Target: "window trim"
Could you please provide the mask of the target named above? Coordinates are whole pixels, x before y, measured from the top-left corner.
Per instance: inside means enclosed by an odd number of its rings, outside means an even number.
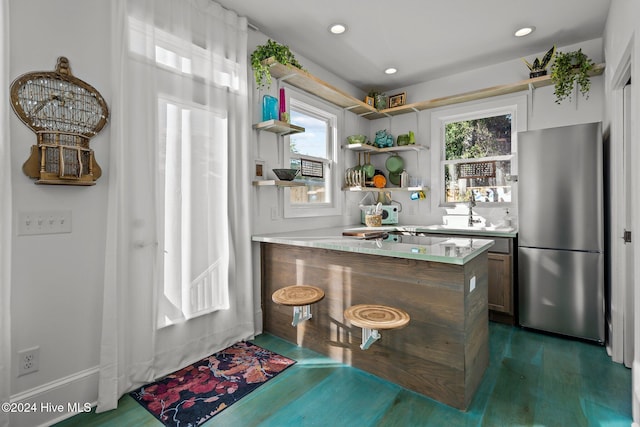
[[[304,104],[299,109],[307,109],[310,114],[329,120],[329,132],[332,140],[327,144],[327,157],[325,163],[329,176],[326,187],[329,194],[329,202],[300,205],[301,204],[291,204],[290,199],[291,188],[284,188],[283,209],[285,218],[322,217],[342,215],[342,199],[338,180],[340,140],[339,134],[343,124],[343,115],[341,110],[331,105],[286,86],[286,102],[289,107],[298,104]],[[287,165],[293,157],[314,158],[306,155],[290,155],[290,136],[285,136],[282,164]]]
[[[432,111],[431,118],[431,183],[432,207],[454,207],[461,202],[445,202],[443,189],[445,153],[444,146],[445,125],[451,122],[482,118],[503,114],[512,114],[511,165],[511,175],[517,175],[517,132],[527,131],[528,113],[527,95],[501,97],[497,99],[468,103],[451,108],[444,108]],[[517,202],[517,182],[512,182],[512,195],[511,202],[478,202],[478,207],[508,207],[515,206]]]

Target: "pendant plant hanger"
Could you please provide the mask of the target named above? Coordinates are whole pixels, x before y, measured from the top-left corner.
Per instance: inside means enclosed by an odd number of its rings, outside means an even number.
[[[576,87],[582,95],[588,98],[591,83],[589,75],[594,66],[593,61],[579,49],[579,50],[565,53],[561,52],[556,53],[555,60],[551,67],[551,79],[555,85],[554,92],[556,99],[556,103],[560,104],[563,100],[567,99],[571,102],[572,93]]]

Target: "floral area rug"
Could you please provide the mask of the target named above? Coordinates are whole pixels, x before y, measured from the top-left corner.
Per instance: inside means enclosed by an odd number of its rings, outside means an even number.
[[[130,393],[129,394],[159,420],[167,426],[183,427],[198,426],[297,362],[248,342],[239,342],[217,353]]]

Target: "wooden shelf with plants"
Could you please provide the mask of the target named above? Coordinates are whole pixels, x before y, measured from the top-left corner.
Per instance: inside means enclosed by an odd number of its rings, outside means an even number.
[[[344,108],[358,115],[364,115],[377,113],[377,110],[373,107],[337,88],[317,78],[311,74],[305,71],[292,66],[288,66],[280,64],[273,58],[269,58],[261,62],[265,65],[269,66],[270,74],[275,78],[285,82],[297,88],[317,96],[322,99],[340,107]]]
[[[373,154],[413,151],[416,152],[427,150],[430,149],[425,146],[417,144],[413,144],[379,148],[373,145],[356,143],[354,144],[347,144],[342,146],[342,148],[347,150],[359,152],[365,152]]]
[[[343,191],[358,192],[392,192],[399,191],[412,192],[416,192],[420,191],[427,192],[430,188],[425,186],[407,187],[385,187],[381,188],[373,187],[351,186],[353,187],[343,187],[342,189]]]
[[[458,94],[404,105],[388,109],[378,110],[335,87],[319,79],[307,72],[290,66],[284,66],[271,58],[262,62],[270,67],[270,71],[272,76],[293,86],[368,119],[375,119],[393,116],[472,101],[549,86],[553,84],[550,75],[527,79],[512,83],[490,87]],[[601,75],[604,71],[606,64],[596,64],[589,74],[593,76]]]

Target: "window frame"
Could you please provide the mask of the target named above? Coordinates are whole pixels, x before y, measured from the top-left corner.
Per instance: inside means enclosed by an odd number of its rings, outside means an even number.
[[[323,101],[313,98],[286,86],[286,103],[290,110],[294,105],[297,110],[307,111],[309,115],[327,120],[329,124],[328,128],[327,155],[326,159],[303,155],[292,155],[290,148],[290,136],[284,136],[283,165],[289,165],[292,158],[305,158],[318,161],[323,160],[326,177],[325,187],[329,193],[329,202],[323,203],[291,204],[291,188],[284,188],[284,218],[323,217],[342,215],[342,198],[338,180],[340,141],[339,134],[343,124],[343,118],[342,111],[336,107]]]
[[[484,158],[490,160],[500,160],[511,159],[511,176],[517,176],[517,133],[527,130],[527,119],[528,115],[527,95],[518,95],[483,101],[468,103],[454,107],[447,107],[433,111],[431,115],[431,182],[432,204],[441,208],[454,207],[462,202],[445,202],[444,181],[444,170],[446,164],[459,161],[455,160],[446,161],[445,157],[446,153],[445,146],[445,128],[446,124],[453,122],[483,118],[505,114],[512,114],[511,155],[495,156]],[[477,207],[511,207],[517,204],[517,188],[516,181],[512,181],[511,193],[512,192],[511,202],[477,202]],[[461,162],[469,162],[465,159]]]

